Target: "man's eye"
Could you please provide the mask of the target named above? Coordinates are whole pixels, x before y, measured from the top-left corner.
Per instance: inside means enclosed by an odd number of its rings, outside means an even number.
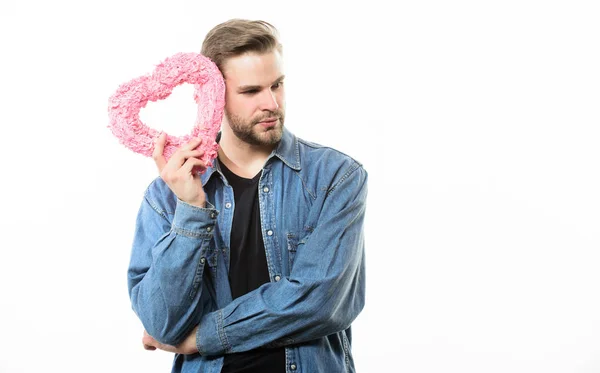
[[[255,90],[248,90],[250,91],[245,91],[241,93],[243,94],[252,95],[257,93],[259,91]]]
[[[276,83],[271,87],[275,89],[282,87],[280,86],[283,86],[283,82],[277,82],[279,83]]]

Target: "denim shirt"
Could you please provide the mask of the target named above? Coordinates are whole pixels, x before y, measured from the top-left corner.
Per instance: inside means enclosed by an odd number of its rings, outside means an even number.
[[[365,297],[364,224],[367,190],[367,173],[358,162],[336,150],[303,141],[284,128],[282,140],[265,163],[259,183],[259,197],[261,224],[270,281],[253,291],[233,300],[228,279],[230,237],[234,210],[234,194],[220,170],[218,161],[200,177],[208,200],[205,208],[196,207],[179,200],[159,177],[147,189],[138,214],[128,276],[128,287],[133,309],[149,334],[162,343],[177,345],[199,324],[196,340],[199,353],[188,355],[175,354],[172,372],[219,373],[223,363],[223,355],[262,347],[271,348],[285,346],[286,373],[355,372],[351,349],[351,324],[363,308]]]

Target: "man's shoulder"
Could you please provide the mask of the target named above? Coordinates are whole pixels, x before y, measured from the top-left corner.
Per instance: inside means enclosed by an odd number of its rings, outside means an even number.
[[[366,172],[361,163],[349,155],[335,148],[298,138],[302,177],[310,184],[311,180],[318,185],[318,188],[330,192],[349,179],[361,179],[366,177]]]
[[[360,167],[363,167],[361,163],[351,156],[335,148],[310,141],[297,137],[298,143],[303,156],[302,163],[325,162],[333,162],[333,164],[341,165],[346,164],[354,164]]]

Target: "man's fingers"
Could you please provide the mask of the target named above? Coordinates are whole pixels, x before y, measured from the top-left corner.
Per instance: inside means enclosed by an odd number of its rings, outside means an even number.
[[[161,133],[159,137],[155,140],[155,144],[152,156],[160,173],[164,168],[167,162],[163,154],[166,140],[166,133]]]
[[[195,343],[196,328],[186,339],[185,341],[178,346],[173,346],[160,343],[157,341],[144,330],[142,341],[145,350],[153,351],[159,349],[164,351],[183,354],[187,354],[196,353],[197,349]],[[186,346],[191,343],[193,346]]]
[[[145,350],[156,350],[156,348],[155,344],[158,343],[153,339],[155,338],[151,337],[144,329],[144,331],[142,339],[143,346]]]
[[[195,137],[191,139],[185,144],[178,148],[183,151],[191,150],[197,148],[202,141],[200,138],[196,137]]]
[[[206,168],[206,164],[202,161],[200,159],[191,157],[187,159],[181,168],[181,171],[185,173],[186,174],[191,173],[194,167],[197,166],[201,168],[201,169],[205,169]]]
[[[153,157],[161,174],[166,167],[165,173],[177,172],[189,157],[199,157],[205,153],[197,148],[201,142],[200,138],[193,138],[187,143],[183,145],[173,153],[168,162],[167,162],[162,154],[164,147],[166,141],[163,134],[158,138],[157,145],[153,154]]]
[[[179,150],[173,154],[169,160],[163,168],[160,174],[164,180],[169,179],[176,178],[180,177],[182,171],[185,173],[191,171],[188,169],[182,169],[182,167],[188,159],[201,157],[205,153],[200,150]]]
[[[200,158],[204,153],[204,151],[200,150],[179,150],[171,157],[175,159],[173,162],[177,167],[181,167],[185,162],[187,159],[192,158]]]
[[[203,153],[203,151],[195,150],[201,143],[201,138],[192,138],[190,141],[180,147],[171,157],[168,164],[169,168],[173,171],[177,170],[185,163],[188,158],[193,157],[200,157]]]

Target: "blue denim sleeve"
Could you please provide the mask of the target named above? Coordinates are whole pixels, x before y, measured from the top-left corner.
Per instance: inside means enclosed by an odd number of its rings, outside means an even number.
[[[347,329],[364,307],[365,287],[364,240],[363,225],[366,207],[367,185],[367,172],[356,163],[332,186],[319,196],[311,208],[309,220],[316,223],[302,250],[298,250],[289,276],[276,282],[271,282],[235,300],[223,308],[202,316],[196,338],[200,354],[210,356],[249,350],[263,346],[280,346],[294,344],[319,338]]]
[[[169,198],[164,198],[164,188],[157,187],[155,182],[148,189],[138,213],[135,232],[128,273],[128,286],[132,307],[148,333],[161,343],[176,345],[182,342],[199,321],[202,315],[209,307],[210,297],[203,279],[206,253],[213,234],[217,212],[213,206],[208,203],[206,208],[195,207],[172,197],[172,203],[168,203]]]

